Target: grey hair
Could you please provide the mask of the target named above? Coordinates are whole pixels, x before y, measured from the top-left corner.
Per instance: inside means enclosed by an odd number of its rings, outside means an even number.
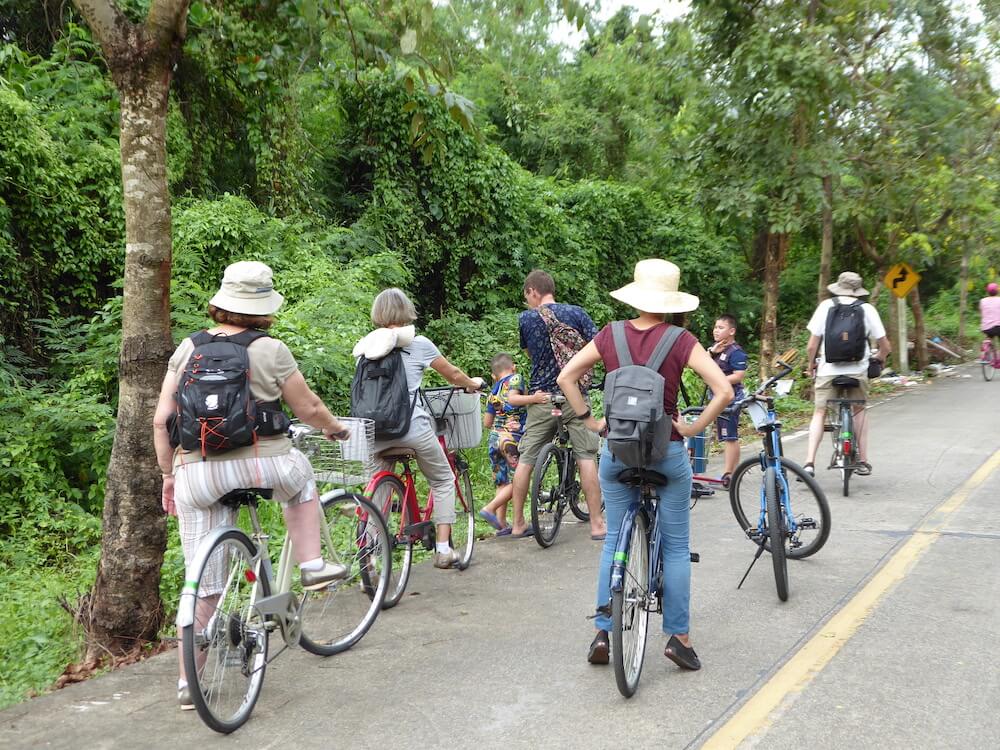
[[[373,302],[371,312],[371,319],[374,325],[378,327],[401,326],[408,325],[416,320],[417,314],[413,303],[401,289],[393,287],[384,290],[377,295]]]

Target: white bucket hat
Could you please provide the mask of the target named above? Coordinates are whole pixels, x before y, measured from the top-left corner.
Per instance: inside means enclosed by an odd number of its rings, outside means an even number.
[[[680,274],[680,270],[674,263],[660,259],[646,259],[636,263],[634,271],[634,282],[610,293],[612,297],[642,312],[661,314],[690,312],[699,306],[699,297],[678,290]]]
[[[262,262],[254,261],[240,261],[226,267],[220,290],[210,299],[210,304],[220,309],[235,313],[264,316],[272,314],[278,310],[284,301],[283,297],[273,289],[273,274],[271,268]]]
[[[833,295],[842,296],[850,296],[859,297],[868,295],[869,291],[863,288],[863,282],[861,276],[855,272],[847,271],[840,274],[836,283],[828,285],[827,288]]]

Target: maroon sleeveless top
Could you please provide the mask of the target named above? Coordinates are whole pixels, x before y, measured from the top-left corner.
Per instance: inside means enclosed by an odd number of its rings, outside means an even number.
[[[688,331],[684,331],[679,337],[659,370],[665,380],[664,395],[664,412],[677,419],[677,399],[682,370],[686,364],[697,341],[696,337]],[[630,321],[625,321],[625,336],[633,361],[637,364],[646,363],[660,339],[672,324],[663,323],[644,330],[637,329]],[[600,330],[593,340],[608,373],[620,367],[610,323]],[[672,428],[671,440],[678,441],[684,438]]]

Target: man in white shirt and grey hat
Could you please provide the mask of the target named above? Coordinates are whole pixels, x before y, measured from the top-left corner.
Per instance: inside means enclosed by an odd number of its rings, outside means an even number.
[[[814,378],[815,407],[809,429],[807,457],[804,469],[814,475],[814,461],[823,435],[827,401],[836,395],[833,380],[841,375],[857,379],[859,386],[845,390],[844,398],[867,400],[869,359],[877,359],[881,365],[892,350],[877,309],[865,301],[861,306],[864,316],[866,346],[861,360],[845,362],[827,362],[826,345],[822,346],[830,313],[836,304],[848,305],[870,293],[863,287],[862,277],[854,272],[848,271],[841,273],[836,283],[827,286],[832,296],[818,305],[807,326],[811,335],[807,346],[808,358],[808,375]],[[858,448],[859,464],[855,471],[857,475],[866,476],[872,472],[868,458],[868,433],[869,423],[863,406],[857,405],[855,412],[856,433],[860,438]],[[870,344],[874,338],[877,349],[873,351]]]

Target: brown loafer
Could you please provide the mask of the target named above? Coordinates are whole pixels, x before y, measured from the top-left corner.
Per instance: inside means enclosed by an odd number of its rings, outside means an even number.
[[[596,635],[590,646],[588,656],[588,662],[597,665],[607,665],[609,662],[609,636],[607,631],[603,630],[599,630]]]
[[[701,667],[700,660],[692,647],[684,646],[676,636],[671,636],[664,651],[664,656],[669,659],[682,668],[691,671],[698,671]]]

